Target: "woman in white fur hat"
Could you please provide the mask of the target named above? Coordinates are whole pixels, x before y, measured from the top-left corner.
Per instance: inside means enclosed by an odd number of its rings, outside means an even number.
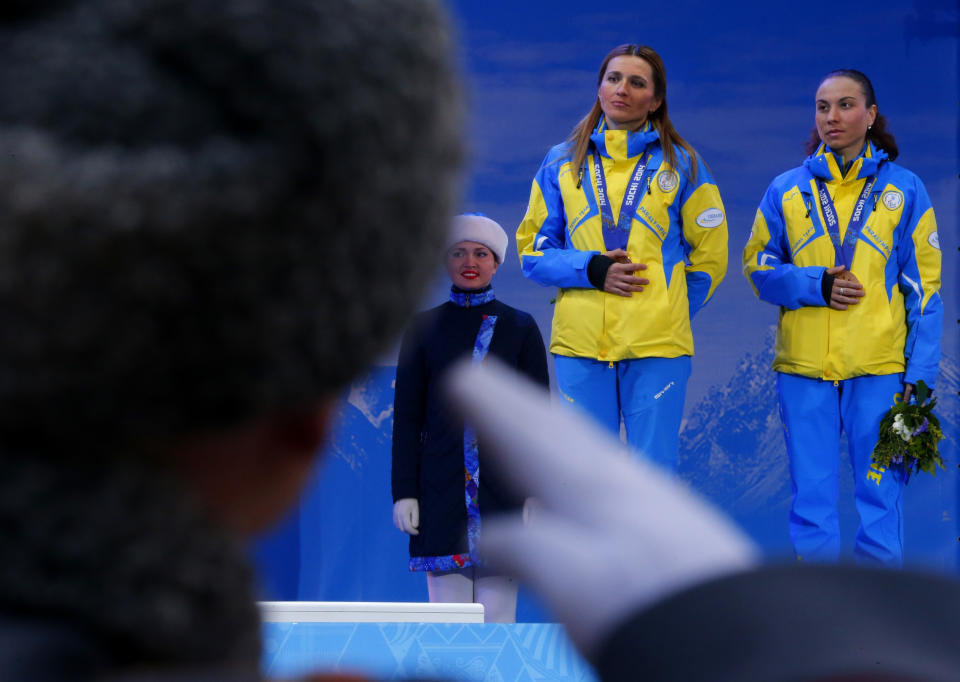
[[[505,257],[509,237],[496,222],[481,214],[466,214],[454,218],[444,261],[452,284],[448,302],[418,315],[403,339],[398,363],[395,396],[392,483],[395,526],[410,535],[410,571],[426,571],[430,602],[483,602],[487,622],[515,622],[517,587],[513,579],[485,571],[475,549],[483,515],[518,507],[521,502],[508,493],[488,468],[482,466],[482,450],[471,428],[449,412],[440,391],[441,378],[451,363],[471,354],[476,364],[489,354],[547,387],[549,383],[545,349],[539,329],[531,316],[496,300],[490,281]]]

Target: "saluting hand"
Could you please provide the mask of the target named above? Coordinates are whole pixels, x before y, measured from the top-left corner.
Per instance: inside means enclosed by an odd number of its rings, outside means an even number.
[[[607,270],[603,290],[609,293],[631,298],[633,292],[642,292],[644,285],[649,285],[649,279],[638,277],[633,273],[648,269],[645,264],[631,262],[626,251],[622,249],[615,249],[602,254],[617,261]]]
[[[863,287],[854,274],[846,269],[843,264],[826,269],[827,274],[834,275],[834,279],[829,303],[829,307],[838,310],[847,310],[849,306],[857,304],[865,294]]]

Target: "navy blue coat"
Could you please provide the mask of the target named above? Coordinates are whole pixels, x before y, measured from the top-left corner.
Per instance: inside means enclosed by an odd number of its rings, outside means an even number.
[[[467,553],[468,549],[466,537],[467,517],[464,488],[464,470],[463,421],[450,414],[441,391],[441,378],[452,363],[471,354],[484,315],[497,315],[497,321],[488,353],[546,388],[549,384],[545,347],[539,330],[531,315],[496,300],[476,306],[463,307],[450,301],[417,315],[403,339],[398,363],[394,406],[392,489],[394,501],[405,498],[415,498],[419,501],[420,519],[419,535],[410,536],[411,557],[436,557]],[[482,516],[518,506],[520,501],[508,492],[490,469],[484,467],[482,441],[479,445],[480,465],[479,508]]]

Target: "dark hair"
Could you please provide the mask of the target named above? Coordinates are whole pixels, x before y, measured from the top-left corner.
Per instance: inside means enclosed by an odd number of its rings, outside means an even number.
[[[337,392],[392,342],[435,270],[452,210],[462,147],[459,98],[450,64],[449,35],[442,14],[432,2],[341,0],[63,0],[49,3],[17,2],[0,22],[0,304],[0,450],[24,449],[68,458],[166,442],[198,432],[225,428],[258,416],[309,407]],[[403,270],[372,280],[361,256],[372,251],[405,254]]]
[[[887,119],[879,111],[878,106],[877,115],[874,122],[867,132],[866,138],[877,148],[885,151],[892,162],[898,155],[898,148],[893,134],[887,130]],[[858,83],[865,100],[865,106],[868,108],[877,104],[875,93],[871,82],[865,74],[855,69],[837,69],[826,74],[820,81],[818,87],[829,78],[840,77],[846,77]],[[815,125],[811,132],[811,136],[806,145],[806,154],[811,154],[815,153],[822,141]]]
[[[666,160],[673,168],[677,168],[675,145],[682,147],[689,155],[691,162],[690,166],[692,177],[696,178],[698,157],[693,147],[680,136],[669,119],[667,101],[667,83],[665,66],[659,55],[650,47],[644,45],[624,44],[615,48],[608,53],[602,62],[598,73],[597,86],[601,84],[609,63],[616,56],[636,56],[647,62],[651,67],[654,84],[654,94],[662,101],[657,110],[649,114],[650,123],[658,133]],[[588,150],[591,135],[603,114],[598,97],[587,114],[574,128],[569,139],[572,146],[572,159],[575,169],[582,166]]]

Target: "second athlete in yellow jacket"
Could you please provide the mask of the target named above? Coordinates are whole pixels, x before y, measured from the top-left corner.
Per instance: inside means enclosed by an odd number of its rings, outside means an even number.
[[[872,83],[861,71],[842,69],[825,75],[815,95],[815,132],[804,164],[775,178],[762,199],[743,257],[744,272],[759,298],[780,307],[774,364],[794,496],[789,519],[790,535],[798,558],[807,561],[834,561],[842,548],[838,510],[840,431],[846,432],[855,479],[854,497],[861,522],[853,548],[857,561],[900,566],[903,560],[903,469],[876,466],[871,460],[882,419],[897,399],[909,399],[918,380],[934,388],[939,366],[943,308],[940,295],[941,255],[935,216],[922,181],[913,173],[892,161],[899,155],[896,141],[879,111]]]

